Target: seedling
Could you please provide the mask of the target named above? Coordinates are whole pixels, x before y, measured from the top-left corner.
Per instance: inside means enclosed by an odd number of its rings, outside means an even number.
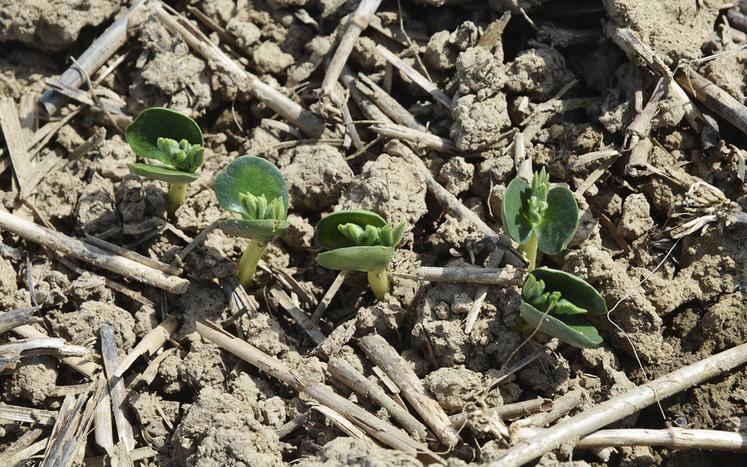
[[[128,163],[129,172],[152,179],[164,181],[169,183],[167,206],[167,215],[173,220],[176,210],[185,202],[187,185],[198,179],[197,171],[204,161],[204,152],[202,132],[196,122],[183,114],[164,108],[154,107],[142,111],[126,129],[126,139],[133,151],[139,156],[161,162],[161,164]]]
[[[369,285],[376,298],[382,300],[391,289],[390,279],[385,269],[394,255],[394,247],[401,241],[405,226],[404,222],[394,227],[386,222],[383,218],[373,212],[362,210],[344,210],[327,215],[316,226],[315,240],[318,245],[329,250],[317,255],[316,262],[327,269],[367,272]]]
[[[222,209],[240,214],[242,219],[226,219],[221,221],[219,225],[227,234],[250,239],[238,265],[237,274],[240,283],[245,286],[249,284],[256,270],[258,262],[270,241],[289,226],[286,220],[289,202],[288,189],[285,179],[277,167],[267,160],[252,156],[242,156],[231,162],[216,178],[214,189]]]
[[[595,327],[586,321],[582,316],[604,314],[608,311],[605,300],[591,285],[574,275],[558,270],[542,267],[531,271],[523,284],[520,315],[531,327],[573,346],[581,348],[591,348],[600,345],[602,339]]]
[[[509,183],[502,202],[502,219],[505,230],[512,239],[518,243],[528,259],[530,272],[536,267],[538,249],[546,254],[554,255],[566,248],[577,228],[579,220],[578,206],[571,191],[565,187],[550,188],[549,177],[544,168],[535,173],[530,185],[518,176]]]

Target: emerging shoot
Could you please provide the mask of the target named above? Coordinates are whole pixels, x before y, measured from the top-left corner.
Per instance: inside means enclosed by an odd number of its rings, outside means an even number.
[[[167,205],[167,215],[173,220],[176,210],[185,202],[187,185],[198,178],[197,172],[204,160],[204,152],[202,132],[196,122],[183,114],[164,108],[153,107],[145,110],[139,114],[127,128],[125,133],[128,144],[138,156],[158,161],[162,164],[128,163],[130,172],[147,178],[169,182]]]
[[[543,267],[534,270],[527,276],[522,291],[522,299],[520,307],[520,315],[531,327],[573,346],[581,348],[591,348],[600,345],[602,339],[595,327],[583,319],[583,315],[606,314],[607,308],[605,300],[591,285],[574,275],[561,271]]]
[[[502,219],[505,230],[512,239],[517,242],[529,261],[529,272],[536,267],[538,250],[546,254],[554,255],[566,248],[576,231],[579,219],[578,207],[572,192],[566,187],[559,187],[550,188],[549,177],[544,168],[535,173],[531,185],[522,179],[517,177],[509,183],[502,202]]]
[[[222,208],[241,215],[241,219],[226,219],[221,221],[219,225],[227,234],[250,239],[237,267],[237,276],[242,286],[248,286],[257,268],[257,264],[269,242],[290,225],[286,220],[289,202],[287,185],[285,179],[277,167],[267,160],[252,156],[242,156],[231,162],[216,178],[214,190]]]
[[[386,269],[394,254],[394,248],[401,241],[405,226],[404,222],[396,226],[391,225],[378,215],[372,212],[363,210],[345,210],[329,214],[317,224],[315,238],[318,245],[329,250],[317,255],[316,262],[327,269],[367,272],[370,287],[376,298],[382,300],[392,288]]]

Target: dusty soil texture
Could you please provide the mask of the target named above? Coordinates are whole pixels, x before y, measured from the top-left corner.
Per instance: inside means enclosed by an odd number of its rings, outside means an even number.
[[[0,331],[0,362],[6,362],[6,344],[47,334],[88,353],[80,360],[50,352],[24,354],[0,376],[0,465],[35,465],[48,452],[54,423],[103,378],[100,330],[109,326],[120,359],[170,315],[178,324],[168,340],[137,358],[122,375],[126,393],[120,410],[132,428],[137,466],[420,466],[431,458],[381,445],[311,399],[200,336],[196,323],[208,320],[278,360],[302,381],[321,382],[375,416],[400,427],[398,420],[369,398],[353,392],[329,373],[328,362],[341,359],[420,418],[364,353],[357,339],[376,333],[394,347],[444,413],[461,420],[458,445],[448,450],[428,427],[424,445],[452,467],[490,464],[513,445],[504,429],[522,416],[494,420],[482,410],[542,397],[552,401],[580,394],[568,416],[647,381],[747,341],[747,229],[720,215],[676,241],[672,233],[685,221],[717,211],[692,204],[692,188],[708,183],[723,193],[730,213],[747,210],[745,133],[696,100],[693,105],[712,123],[693,126],[682,97],[668,88],[654,100],[660,69],[696,71],[744,105],[747,92],[747,16],[717,0],[596,0],[383,1],[354,45],[334,96],[320,94],[323,77],[359,0],[180,0],[167,2],[236,63],[307,110],[324,125],[325,134],[308,136],[245,83],[204,57],[145,6],[131,16],[126,42],[91,75],[94,95],[84,79],[80,102],[67,99],[54,115],[44,115],[35,104],[45,89],[131,4],[122,0],[0,0],[0,96],[16,106],[23,142],[30,145],[32,172],[48,172],[22,200],[5,135],[0,138],[0,209],[74,237],[96,236],[145,256],[180,267],[190,284],[185,294],[173,295],[57,254],[0,228],[0,313],[39,305],[26,327]],[[519,318],[520,287],[427,282],[410,275],[419,267],[488,266],[491,246],[478,226],[447,210],[433,192],[436,183],[502,236],[501,200],[516,171],[516,132],[524,134],[524,156],[574,192],[581,211],[580,226],[568,249],[539,263],[576,274],[598,289],[613,312],[594,321],[605,341],[599,348],[579,350],[538,333],[530,339]],[[185,256],[179,254],[197,235],[224,216],[212,188],[216,175],[234,158],[246,154],[264,157],[279,166],[290,188],[290,227],[269,245],[254,281],[242,296],[230,285],[246,241],[215,228]],[[284,291],[308,319],[338,274],[315,264],[314,224],[336,209],[368,209],[407,229],[389,269],[393,292],[377,303],[361,273],[349,273],[317,324],[324,341],[318,346],[277,296]],[[205,163],[173,221],[166,222],[166,184],[130,175],[126,164],[138,161],[122,131],[134,115],[150,106],[166,106],[195,118],[205,134]],[[610,428],[693,428],[747,433],[747,368],[742,366],[614,423]],[[597,450],[573,449],[570,443],[533,461],[541,466],[744,466],[744,454],[659,447],[625,447]],[[67,465],[127,465],[124,437],[113,421],[115,447],[106,453],[93,431],[107,427],[98,418],[78,440],[80,448]],[[385,47],[432,84],[434,93],[388,63],[376,46]],[[629,31],[656,57],[652,68],[620,39]],[[380,125],[411,126],[431,137],[387,136]],[[51,422],[5,414],[3,404],[52,415]],[[509,250],[496,267],[524,267]],[[465,333],[465,320],[476,305],[480,311],[470,333]],[[98,102],[116,103],[122,114],[101,111]],[[651,98],[654,112],[640,126],[640,116]],[[506,376],[504,370],[534,354],[527,364]],[[421,158],[430,178],[412,160]],[[691,217],[679,217],[685,204]]]

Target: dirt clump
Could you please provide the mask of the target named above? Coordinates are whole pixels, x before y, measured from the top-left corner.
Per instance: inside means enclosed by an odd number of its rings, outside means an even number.
[[[23,361],[14,369],[9,378],[4,381],[3,389],[5,394],[12,400],[20,399],[29,402],[34,406],[40,406],[45,402],[49,394],[51,388],[55,386],[58,376],[57,361],[50,357],[42,357],[31,361]]]
[[[691,59],[700,57],[702,45],[711,37],[719,6],[708,2],[696,4],[687,0],[675,0],[664,2],[644,2],[636,0],[603,0],[603,5],[617,27],[628,27],[636,31],[643,41],[656,52],[673,61],[681,59]]]
[[[112,327],[117,349],[121,352],[127,352],[132,348],[135,342],[135,336],[133,332],[134,324],[134,319],[129,312],[113,304],[95,301],[88,301],[81,304],[76,311],[67,313],[54,310],[48,316],[52,328],[56,333],[69,341],[79,343],[94,351],[94,344],[98,341],[99,329],[104,323]]]
[[[195,402],[187,409],[181,421],[175,428],[172,443],[172,459],[176,463],[192,467],[215,465],[246,465],[283,466],[279,440],[274,430],[260,423],[254,416],[251,407],[245,402],[233,395],[210,388],[204,388],[200,392]]]
[[[89,26],[98,26],[111,17],[120,6],[120,2],[113,0],[84,1],[76,0],[55,0],[51,2],[35,0],[24,2],[17,2],[13,0],[3,0],[0,4],[0,42],[19,41],[26,45],[49,51],[58,51],[66,48],[74,42],[83,28]]]
[[[398,155],[405,153],[412,154],[411,150],[403,144],[397,141],[391,141],[384,146],[383,153],[374,161],[365,163],[360,174],[354,178],[347,189],[342,193],[338,207],[342,209],[364,209],[372,211],[382,216],[391,223],[396,223],[405,221],[411,225],[415,224],[427,210],[425,203],[426,184],[423,176],[405,159]]]
[[[133,83],[130,87],[130,95],[138,97],[128,101],[128,106],[136,110],[154,106],[166,106],[192,117],[198,117],[212,102],[210,74],[205,62],[191,53],[186,43],[170,34],[165,27],[153,18],[146,21],[138,37],[143,50],[137,60],[136,71],[133,75]]]
[[[281,169],[288,183],[293,207],[297,209],[314,210],[323,209],[336,203],[339,198],[340,194],[353,179],[353,173],[341,153],[336,147],[325,144],[318,144],[314,145],[303,145],[293,149],[290,157],[291,163]]]

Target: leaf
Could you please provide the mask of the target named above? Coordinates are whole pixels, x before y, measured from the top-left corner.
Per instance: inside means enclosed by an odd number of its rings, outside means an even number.
[[[188,172],[184,172],[160,165],[139,163],[129,163],[128,167],[131,173],[151,179],[164,181],[170,183],[178,183],[187,184],[193,182],[199,178],[199,174]]]
[[[247,155],[236,158],[216,177],[214,190],[221,206],[228,211],[245,214],[240,195],[244,193],[250,193],[255,196],[264,195],[268,203],[279,197],[282,198],[286,214],[289,205],[288,188],[284,177],[278,168],[270,162],[261,158]]]
[[[169,165],[173,165],[169,155],[161,151],[156,144],[159,137],[170,138],[178,142],[185,138],[190,144],[204,145],[201,129],[194,120],[178,112],[169,109],[158,107],[151,107],[138,114],[126,130],[125,134],[127,142],[135,153],[139,156],[150,159],[154,159]]]
[[[377,214],[370,211],[362,210],[341,210],[333,213],[323,218],[317,223],[315,237],[316,244],[324,248],[332,250],[339,248],[356,246],[354,241],[341,233],[338,228],[338,225],[350,223],[355,224],[365,229],[365,225],[369,225],[380,228],[384,227],[387,223],[382,217]]]
[[[562,320],[549,314],[544,314],[526,302],[522,301],[520,308],[520,316],[529,324],[532,329],[539,327],[539,331],[545,334],[559,339],[567,344],[580,348],[594,348],[601,344],[603,340],[594,326],[577,316],[563,316]]]
[[[316,256],[316,262],[327,269],[338,270],[344,270],[366,272],[373,270],[385,268],[392,258],[394,254],[394,248],[383,246],[351,246],[337,249],[321,253]]]
[[[547,207],[541,221],[536,227],[539,250],[550,255],[554,255],[565,249],[577,230],[579,219],[578,207],[572,191],[565,187],[555,187],[548,192],[547,199]]]
[[[289,226],[289,222],[271,219],[261,220],[229,219],[225,219],[220,221],[218,225],[223,231],[229,235],[237,237],[257,239],[261,240],[274,238]]]
[[[506,232],[513,240],[520,244],[526,244],[529,240],[532,233],[532,226],[528,219],[524,216],[523,212],[528,202],[531,192],[530,186],[522,179],[517,177],[510,182],[504,195],[501,208],[503,225]]]
[[[530,274],[538,280],[542,280],[545,284],[544,292],[560,292],[562,298],[585,310],[590,314],[605,314],[607,311],[607,306],[605,300],[597,291],[594,287],[582,279],[572,274],[562,271],[544,267],[533,270]]]

